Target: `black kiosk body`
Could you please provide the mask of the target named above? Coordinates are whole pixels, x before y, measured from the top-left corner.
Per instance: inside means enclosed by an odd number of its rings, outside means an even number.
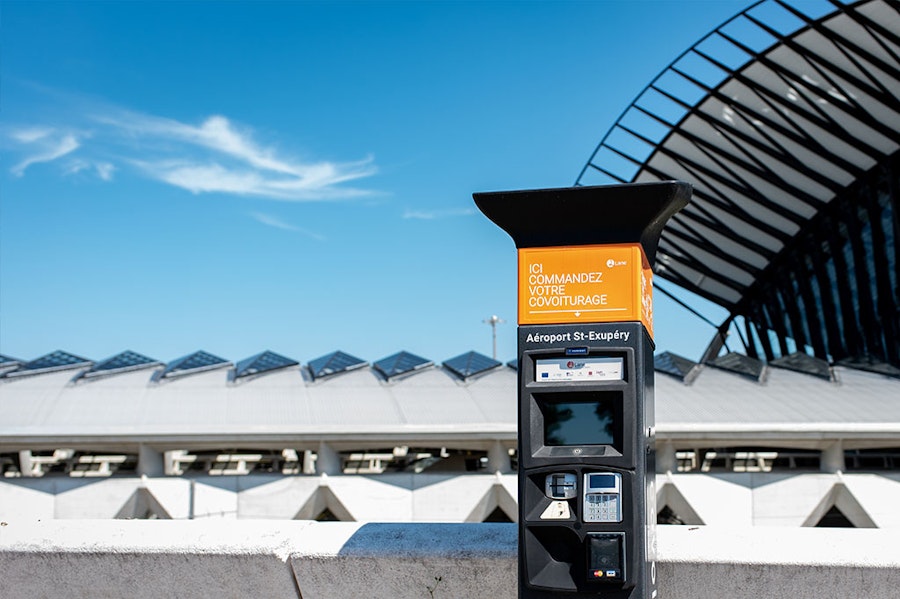
[[[657,183],[473,194],[479,210],[513,237],[518,249],[519,275],[518,359],[519,383],[518,455],[519,597],[525,599],[600,597],[614,599],[656,599],[655,547],[656,514],[652,318],[650,298],[650,267],[664,223],[690,200],[691,188],[684,182]]]

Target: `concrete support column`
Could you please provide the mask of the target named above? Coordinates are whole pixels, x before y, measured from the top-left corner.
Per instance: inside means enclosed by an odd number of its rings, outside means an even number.
[[[188,453],[184,450],[170,450],[172,451],[165,451],[163,460],[164,464],[164,475],[179,475],[183,474],[177,462],[178,459]]]
[[[837,440],[831,445],[825,448],[822,452],[820,458],[820,471],[832,473],[845,470],[845,462],[843,444],[841,440]]]
[[[301,472],[304,474],[315,474],[316,472],[315,465],[316,461],[315,457],[314,452],[305,449],[302,453],[302,468]]]
[[[656,450],[656,473],[677,472],[677,463],[676,450],[674,444],[669,441],[657,441]]]
[[[21,476],[26,477],[34,477],[33,468],[34,466],[32,458],[32,454],[30,450],[19,451],[19,460]]]
[[[511,462],[508,450],[503,445],[500,441],[495,441],[489,449],[487,454],[488,460],[487,467],[490,472],[499,472],[503,474],[512,472]]]
[[[137,466],[137,474],[143,476],[150,476],[155,477],[165,475],[165,467],[163,453],[140,443]]]
[[[320,442],[317,452],[316,463],[316,473],[321,474],[336,475],[342,473],[342,465],[340,455],[332,448],[324,442]]]

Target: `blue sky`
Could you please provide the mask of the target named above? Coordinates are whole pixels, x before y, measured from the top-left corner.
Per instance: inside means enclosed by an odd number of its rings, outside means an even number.
[[[498,358],[515,358],[515,249],[510,239],[473,207],[472,192],[571,186],[596,145],[635,96],[677,55],[748,4],[729,0],[649,1],[593,2],[0,2],[0,353],[27,360],[60,348],[96,360],[129,348],[166,362],[199,349],[236,361],[268,348],[304,362],[339,348],[371,361],[404,349],[438,362],[472,349],[491,355],[490,328],[481,321],[495,313],[508,321],[498,326]],[[656,309],[657,347],[697,359],[713,330],[657,294]],[[706,305],[703,311],[715,320],[724,315]]]

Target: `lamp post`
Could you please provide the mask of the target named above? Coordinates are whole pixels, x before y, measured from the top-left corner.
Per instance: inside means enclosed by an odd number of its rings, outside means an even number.
[[[497,358],[497,346],[496,329],[496,325],[502,323],[507,322],[496,315],[492,315],[492,316],[488,318],[483,320],[483,322],[490,325],[492,329],[492,340],[493,354],[492,356],[495,361]]]

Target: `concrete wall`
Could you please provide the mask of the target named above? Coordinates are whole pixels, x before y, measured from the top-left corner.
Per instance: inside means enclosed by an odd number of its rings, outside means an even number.
[[[495,599],[516,598],[516,525],[507,524],[380,524],[231,520],[204,521],[72,520],[34,521],[14,518],[0,524],[0,597],[18,599],[53,597],[129,598],[172,597],[250,597],[319,599],[347,597],[413,599],[488,597]],[[900,587],[900,537],[891,531],[842,529],[722,528],[666,526],[659,529],[659,596],[664,599],[799,599],[896,598]]]
[[[140,518],[150,513],[162,519],[315,519],[326,507],[341,520],[363,522],[481,522],[498,507],[513,521],[516,517],[517,475],[400,473],[379,475],[289,476],[256,474],[241,476],[71,478],[62,476],[0,479],[0,518],[67,519]],[[668,506],[687,524],[703,524],[714,527],[757,526],[812,527],[834,505],[856,526],[900,529],[900,473],[773,473],[663,474],[657,475],[658,507]]]

